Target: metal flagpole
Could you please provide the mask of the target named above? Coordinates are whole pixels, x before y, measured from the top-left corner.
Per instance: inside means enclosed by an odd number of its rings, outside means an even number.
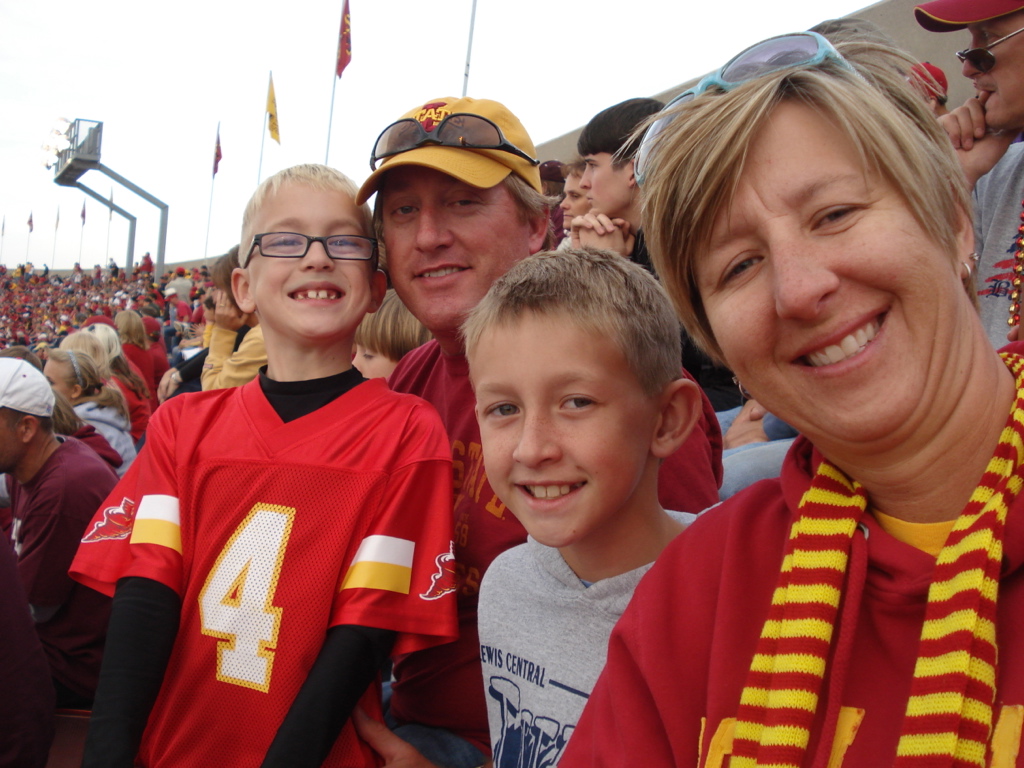
[[[79,263],[81,263],[82,258],[82,254],[84,239],[84,229],[86,217],[85,212],[85,200],[83,200],[83,205],[81,217],[82,221],[81,231],[80,236],[80,244]]]
[[[109,264],[109,251],[110,233],[112,218],[113,211],[113,207],[109,208],[108,223],[105,256]],[[113,200],[113,190],[111,186],[110,198],[111,204]]]
[[[349,0],[343,0],[339,30],[339,37],[334,70],[332,80],[332,92],[329,115],[328,128],[325,152],[325,165],[329,165],[329,154],[335,99],[336,85],[344,70],[351,61],[351,34],[349,14]]]
[[[212,215],[212,206],[217,168],[220,157],[219,155],[220,149],[219,134],[220,122],[219,120],[217,128],[214,165],[211,182],[211,189],[208,210],[208,220],[203,255],[204,260],[207,258],[209,237]]]
[[[204,245],[203,258],[206,259],[208,255],[208,246],[211,222],[212,214],[212,207],[215,179],[215,175],[211,181],[211,189],[208,210],[208,218],[205,242]]]
[[[265,141],[269,125],[271,101],[271,95],[273,91],[272,71],[269,72],[267,102],[265,106],[264,125],[261,140],[261,146],[259,164],[257,185],[259,185],[262,175],[262,164]],[[276,94],[274,94],[273,102],[275,125],[276,126],[277,105],[276,104]],[[272,137],[280,143],[279,137]]]
[[[332,126],[335,97],[336,86],[338,78],[335,76],[333,78],[329,117],[328,128],[325,152],[325,158],[324,165],[329,165],[328,161]]]
[[[55,256],[57,241],[57,234],[59,227],[59,222],[60,218],[59,211],[59,207],[58,205],[56,220],[55,225],[53,246],[51,258],[51,269],[55,269]]]
[[[263,132],[262,133],[260,155],[259,160],[258,173],[257,186],[261,183],[262,164],[265,140],[267,132],[267,126],[268,114],[265,109]]]
[[[472,7],[470,28],[466,62],[464,77],[464,84],[462,93],[462,97],[465,98],[467,94],[470,69],[471,56],[474,30],[475,26],[475,17],[477,4],[477,0],[473,0]]]

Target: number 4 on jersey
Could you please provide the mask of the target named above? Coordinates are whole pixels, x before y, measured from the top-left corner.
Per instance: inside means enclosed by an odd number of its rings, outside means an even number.
[[[217,638],[217,680],[268,692],[277,638],[283,611],[273,603],[285,551],[291,530],[295,509],[276,505],[257,504],[237,527],[218,557],[199,595],[202,633]]]

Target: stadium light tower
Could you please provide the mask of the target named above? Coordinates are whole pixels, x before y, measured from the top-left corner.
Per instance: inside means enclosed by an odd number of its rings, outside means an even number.
[[[164,266],[167,229],[168,205],[110,169],[100,162],[103,122],[79,119],[75,119],[62,133],[59,128],[54,130],[64,138],[51,148],[56,154],[52,164],[55,169],[55,184],[76,187],[129,220],[130,228],[126,272],[131,275],[134,259],[134,241],[136,217],[86,186],[79,179],[90,170],[97,170],[135,193],[155,206],[160,210],[160,225],[157,249],[156,274],[161,274]]]

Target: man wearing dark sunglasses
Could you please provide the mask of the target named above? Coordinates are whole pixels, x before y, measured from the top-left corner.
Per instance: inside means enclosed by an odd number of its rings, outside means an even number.
[[[972,80],[977,93],[962,106],[940,118],[958,152],[966,177],[975,190],[975,249],[978,256],[976,278],[981,316],[991,343],[998,348],[1006,342],[1008,328],[1015,339],[1020,318],[1020,293],[1014,296],[1023,275],[1014,268],[1024,269],[1024,247],[1017,243],[1024,220],[1024,144],[1013,143],[1024,128],[1024,2],[1020,0],[934,0],[915,7],[916,20],[929,31],[944,32],[966,29],[970,34],[970,45],[954,54],[962,64],[962,74]]]
[[[434,340],[406,355],[388,381],[392,389],[421,396],[437,407],[451,440],[455,470],[454,550],[460,629],[460,640],[397,660],[389,716],[396,733],[419,749],[422,755],[371,722],[356,720],[362,734],[389,764],[423,765],[424,758],[448,768],[476,768],[490,757],[489,732],[476,624],[479,583],[491,561],[500,553],[527,540],[525,530],[495,495],[483,470],[480,433],[460,328],[468,312],[483,298],[491,284],[528,255],[552,246],[547,207],[555,201],[543,196],[535,148],[523,125],[502,103],[469,98],[437,98],[420,105],[381,131],[370,156],[372,172],[358,193],[360,204],[376,192],[373,223],[384,247],[381,262],[400,298],[433,335]],[[717,501],[721,472],[720,453],[704,430],[711,430],[720,447],[717,425],[710,423],[711,407],[706,400],[706,414],[683,447],[664,462],[659,491],[665,508],[696,512]]]

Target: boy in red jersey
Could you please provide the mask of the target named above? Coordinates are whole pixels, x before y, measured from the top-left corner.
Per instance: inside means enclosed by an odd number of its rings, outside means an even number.
[[[233,289],[242,310],[258,314],[266,343],[269,365],[248,385],[168,400],[151,423],[146,448],[91,523],[71,570],[78,580],[115,597],[113,615],[83,766],[375,766],[375,757],[357,738],[348,718],[356,704],[379,714],[379,688],[371,685],[384,658],[448,641],[455,636],[453,565],[451,561],[451,460],[446,437],[435,411],[418,398],[392,393],[382,381],[365,381],[351,365],[354,332],[365,313],[375,311],[385,292],[367,207],[355,205],[353,183],[330,168],[306,165],[284,170],[259,186],[243,216],[241,268],[233,273]]]

